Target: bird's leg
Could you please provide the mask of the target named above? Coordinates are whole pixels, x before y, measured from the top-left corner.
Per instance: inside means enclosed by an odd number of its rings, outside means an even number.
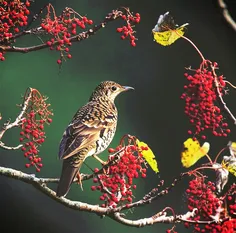
[[[101,159],[96,155],[94,153],[93,157],[97,160],[104,166],[108,163],[106,162]]]
[[[82,180],[82,175],[81,177],[80,172],[78,172],[76,176],[77,177],[77,181],[80,186],[82,191],[83,191]]]

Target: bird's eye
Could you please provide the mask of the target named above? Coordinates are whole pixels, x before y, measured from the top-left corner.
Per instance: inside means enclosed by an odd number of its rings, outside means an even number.
[[[112,88],[112,91],[116,91],[117,89],[117,87],[116,86],[112,86],[111,90]]]

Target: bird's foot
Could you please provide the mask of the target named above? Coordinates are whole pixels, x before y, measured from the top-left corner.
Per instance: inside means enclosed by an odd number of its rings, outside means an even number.
[[[82,191],[83,191],[82,178],[82,177],[79,172],[78,172],[76,176],[77,178],[77,182],[80,186]]]
[[[109,162],[104,161],[97,156],[98,155],[93,155],[93,157],[97,160],[104,166]]]

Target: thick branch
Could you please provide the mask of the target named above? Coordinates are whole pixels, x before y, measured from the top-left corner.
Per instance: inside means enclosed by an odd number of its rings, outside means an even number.
[[[72,209],[84,211],[93,212],[99,214],[104,214],[107,212],[107,208],[102,208],[97,205],[92,205],[85,203],[77,201],[72,201],[66,198],[62,197],[57,197],[55,192],[51,189],[46,186],[46,182],[58,182],[58,179],[37,178],[36,176],[27,174],[17,170],[9,168],[1,167],[0,168],[0,174],[7,177],[19,180],[32,185],[37,189],[58,202]]]
[[[122,16],[122,12],[117,10],[113,10],[111,14],[110,12],[106,17],[104,21],[98,25],[95,25],[93,28],[74,36],[68,39],[72,42],[80,42],[88,38],[93,35],[98,31],[106,26],[106,24],[117,19],[118,18]],[[29,47],[25,47],[7,46],[1,46],[0,44],[0,50],[6,51],[9,52],[15,52],[26,53],[39,50],[46,48],[48,48],[48,44],[44,43],[39,45]],[[25,31],[21,34],[34,34],[35,32],[35,30],[31,29],[32,30]],[[52,45],[54,46],[59,44],[58,40],[57,42],[56,40]],[[37,31],[41,31],[41,27],[40,26],[38,29],[37,27]]]
[[[123,217],[123,214],[117,211],[112,213],[110,207],[104,208],[100,207],[97,205],[93,205],[78,201],[73,201],[63,197],[58,197],[54,191],[48,187],[47,187],[46,183],[56,183],[60,180],[56,178],[38,178],[34,175],[30,175],[14,169],[2,167],[0,167],[0,175],[19,180],[32,185],[39,190],[54,200],[67,207],[76,210],[89,212],[94,213],[100,215],[107,216],[120,223],[130,226],[134,227],[138,227],[155,224],[156,223],[174,223],[183,221],[187,221],[189,217],[194,215],[194,210],[183,215],[167,216],[165,211],[160,212],[151,217],[137,220],[130,220]],[[86,174],[84,177],[86,178]]]
[[[234,30],[236,31],[236,22],[234,21],[227,8],[227,6],[224,1],[225,0],[218,0],[219,7],[222,9],[223,13],[223,15],[225,19]]]

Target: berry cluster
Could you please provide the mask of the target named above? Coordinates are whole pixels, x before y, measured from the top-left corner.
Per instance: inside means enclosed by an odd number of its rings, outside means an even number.
[[[0,52],[0,61],[5,61],[4,53],[2,52]]]
[[[28,8],[30,5],[30,1],[22,1],[18,0],[10,1],[4,0],[6,1],[0,1],[0,44],[8,44],[11,39],[15,33],[19,33],[21,28],[27,25],[28,23],[28,16],[30,12]],[[1,52],[0,54],[0,60],[4,62],[5,58]]]
[[[199,69],[195,70],[190,69],[195,73],[193,75],[186,73],[184,74],[190,84],[184,86],[185,92],[181,95],[181,99],[185,99],[185,114],[190,118],[190,122],[195,128],[195,132],[190,131],[189,129],[188,133],[197,136],[206,129],[210,129],[215,136],[222,136],[226,137],[230,132],[228,125],[224,120],[221,109],[217,105],[217,100],[219,100],[219,97],[224,95],[226,92],[225,88],[226,84],[222,76],[216,76],[215,72],[214,70],[218,67],[217,63],[213,63],[209,61],[204,60]],[[206,135],[201,135],[202,139],[206,139]]]
[[[24,117],[22,121],[21,127],[22,129],[20,133],[20,140],[23,144],[23,147],[20,149],[24,152],[24,156],[30,161],[25,165],[27,169],[31,166],[35,166],[37,173],[43,165],[41,164],[42,160],[37,153],[39,152],[38,147],[40,145],[44,142],[45,138],[44,125],[49,124],[53,121],[50,117],[53,113],[48,109],[50,105],[45,102],[46,98],[41,95],[36,89],[30,89],[30,93],[28,90],[25,96],[24,102],[28,101],[27,102],[27,107],[24,113]]]
[[[111,206],[115,208],[117,204],[132,203],[133,197],[133,192],[137,187],[133,180],[140,176],[144,178],[146,177],[146,168],[144,168],[144,161],[142,157],[141,151],[142,149],[146,150],[149,148],[138,148],[133,145],[129,145],[124,147],[119,146],[115,149],[110,148],[108,153],[118,153],[119,158],[114,155],[110,155],[109,158],[108,163],[112,163],[111,164],[105,174],[97,174],[93,181],[97,185],[93,185],[91,188],[93,191],[98,190],[103,193],[100,197],[100,200],[106,202],[100,206],[102,207]],[[99,170],[96,168],[95,173]]]
[[[131,46],[135,47],[136,45],[135,40],[137,40],[137,39],[134,35],[135,31],[133,30],[134,24],[135,24],[139,23],[141,18],[139,13],[136,13],[135,16],[131,14],[129,10],[127,8],[126,10],[127,16],[126,14],[122,14],[121,18],[127,22],[127,26],[125,26],[117,28],[117,32],[120,33],[122,33],[121,38],[123,40],[127,38],[129,38]]]
[[[189,186],[186,191],[188,199],[188,208],[191,212],[195,208],[197,208],[197,215],[193,218],[189,219],[197,222],[193,224],[195,232],[235,232],[236,222],[231,220],[221,223],[217,223],[218,218],[224,219],[226,217],[227,213],[226,209],[223,205],[222,199],[216,196],[215,191],[216,189],[213,183],[209,181],[206,184],[203,177],[197,177],[197,178],[189,182]],[[229,205],[231,213],[236,209],[236,205]],[[196,223],[201,220],[206,221],[206,225]],[[215,217],[216,223],[207,224],[207,221],[212,221]],[[233,199],[232,196],[228,195],[228,201]],[[189,228],[190,224],[186,222],[185,227]],[[229,231],[225,231],[226,228]]]
[[[78,27],[80,29],[84,29],[86,28],[86,24],[88,25],[92,25],[93,21],[84,16],[83,17],[72,9],[70,8],[65,8],[65,9],[60,16],[56,16],[55,10],[51,4],[49,4],[47,8],[47,14],[45,19],[42,19],[42,21],[41,25],[42,29],[52,36],[52,38],[51,39],[47,41],[47,45],[50,47],[50,51],[55,49],[60,52],[60,59],[57,60],[57,63],[60,64],[62,63],[62,59],[68,58],[72,58],[72,56],[69,52],[69,48],[72,44],[71,42],[71,38],[72,36],[77,34]]]
[[[219,231],[217,232],[225,233],[235,233],[236,231],[236,219],[231,219],[229,220],[224,222],[221,227],[215,228]],[[218,231],[214,231],[216,232]]]

